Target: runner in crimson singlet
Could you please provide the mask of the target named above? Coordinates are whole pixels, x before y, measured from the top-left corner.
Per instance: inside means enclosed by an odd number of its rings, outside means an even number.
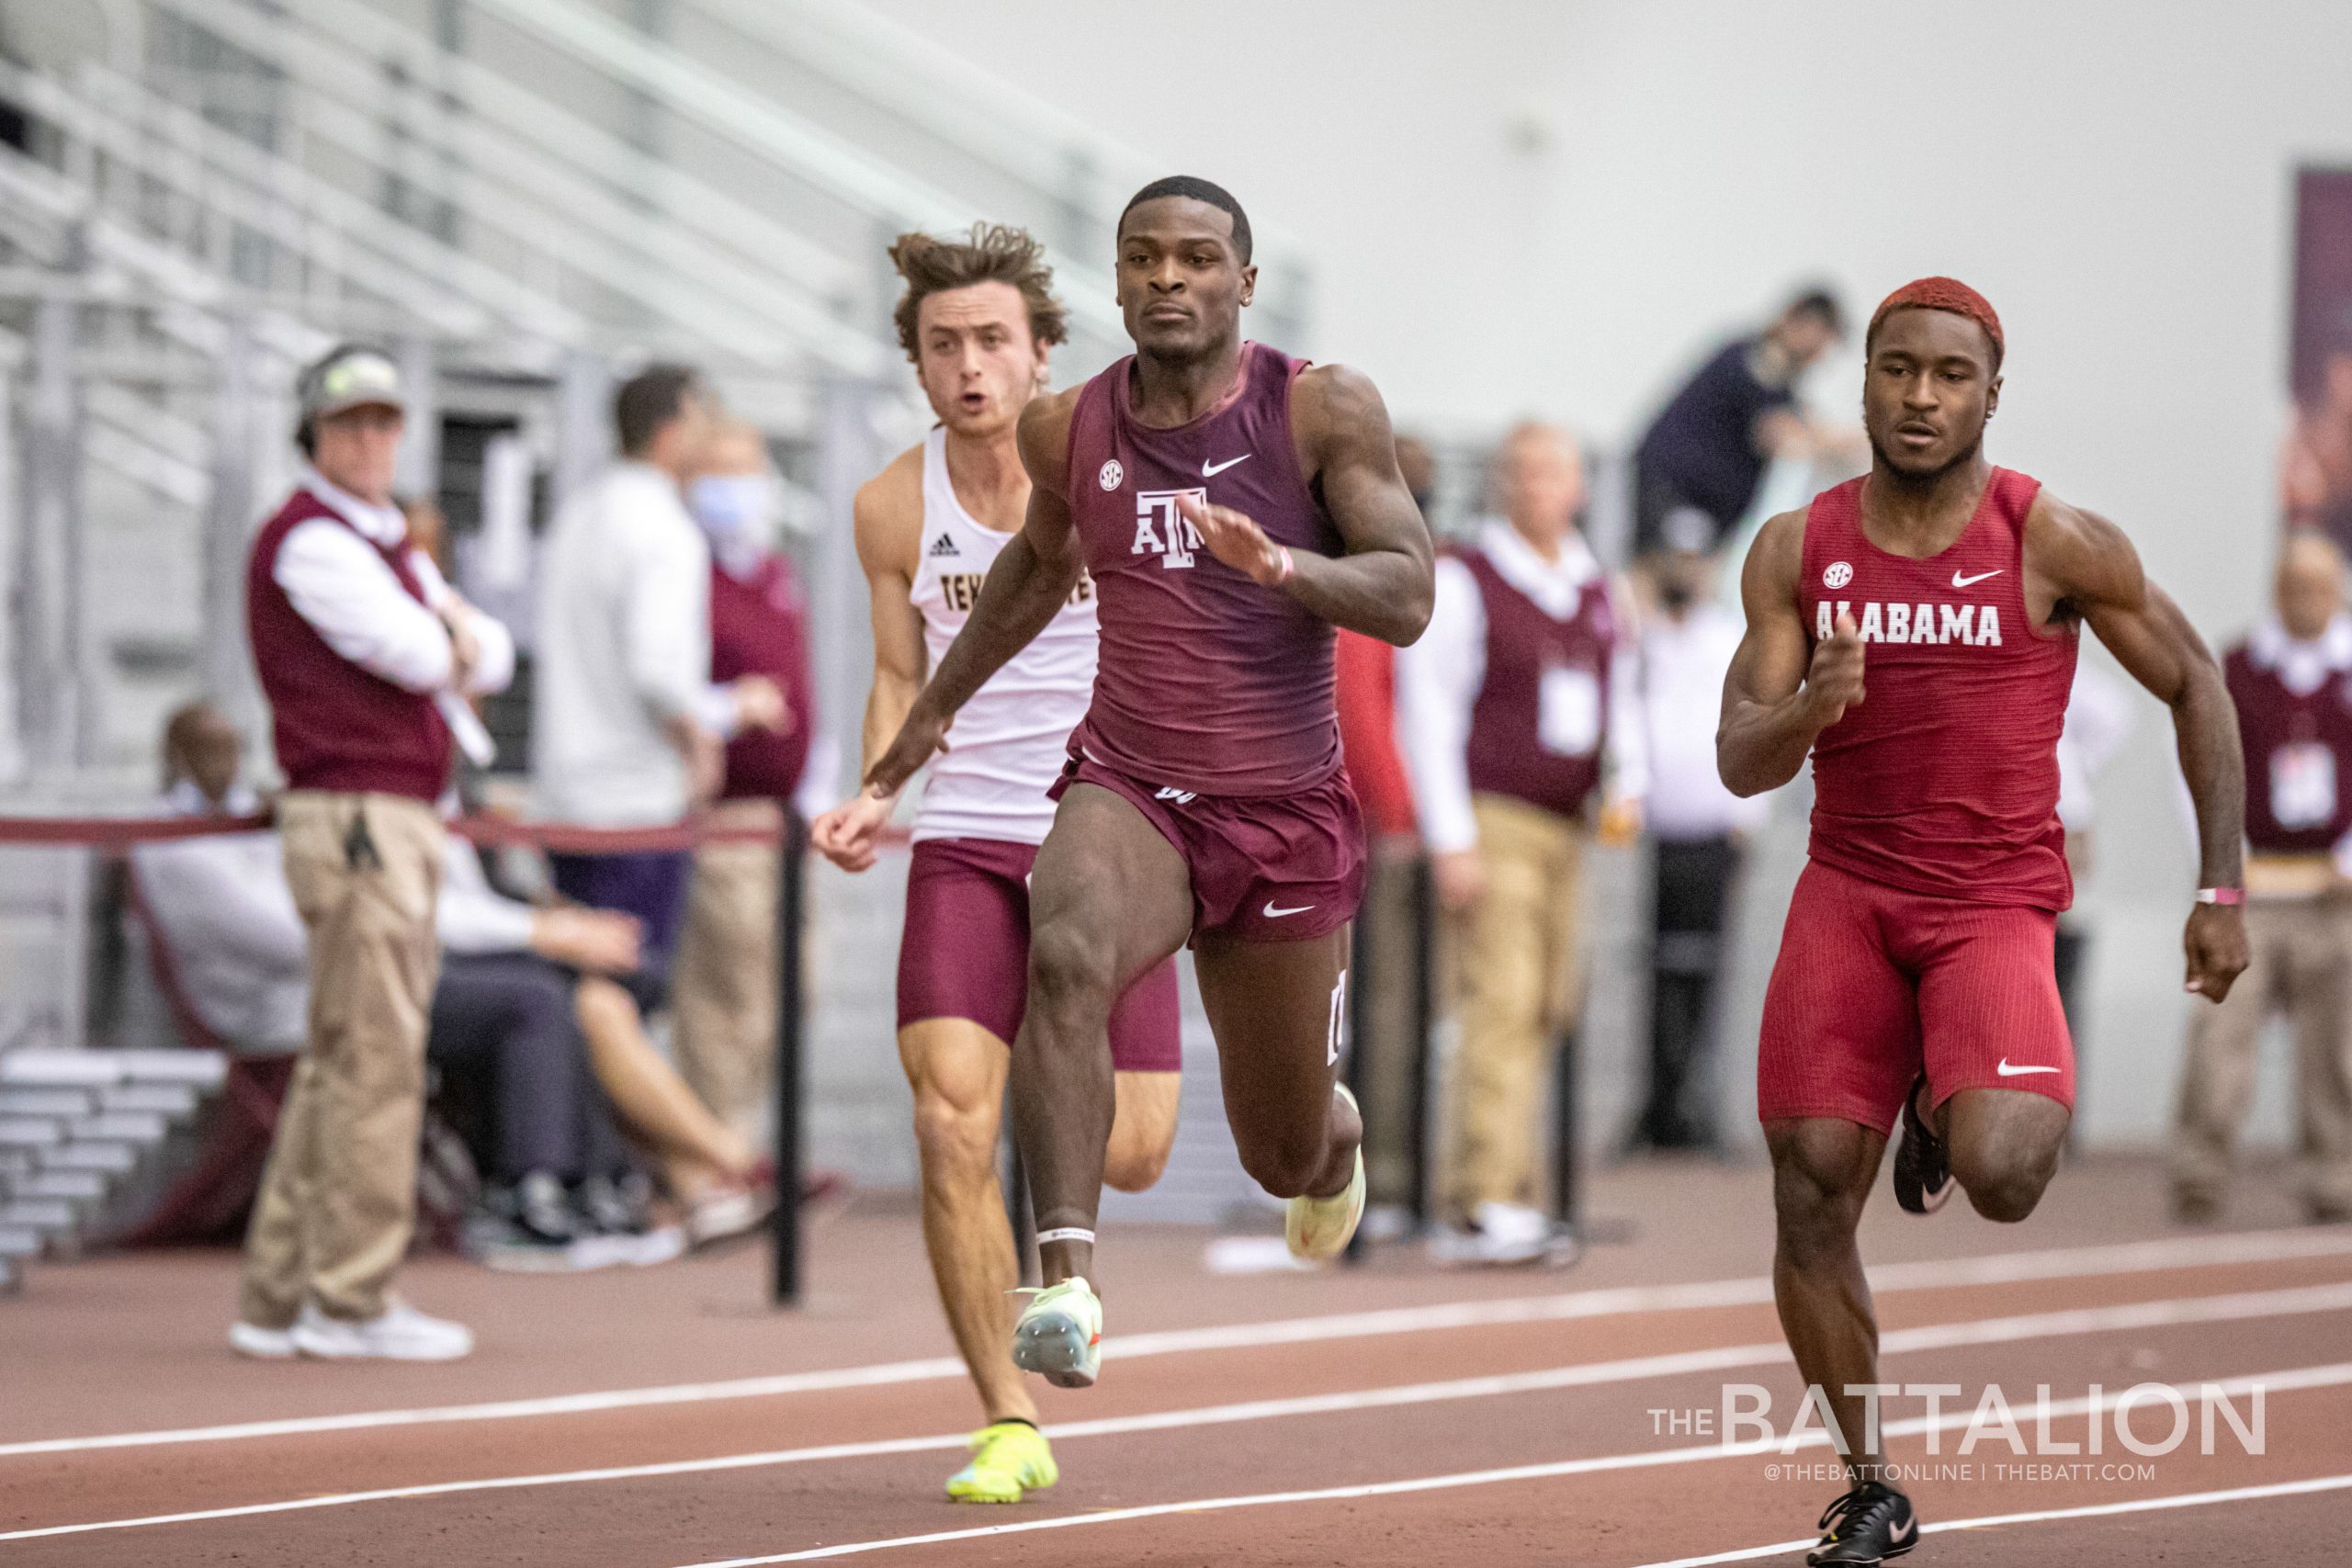
[[[1368,380],[1340,367],[1309,367],[1238,334],[1256,281],[1247,219],[1227,192],[1184,176],[1147,186],[1119,223],[1118,296],[1136,352],[1078,389],[1036,400],[1022,417],[1021,449],[1034,486],[1023,531],[1000,555],[977,607],[869,777],[869,789],[892,791],[933,753],[960,705],[1045,625],[1084,570],[1099,593],[1100,658],[1093,699],[1057,789],[1059,808],[1033,874],[1028,999],[1012,1059],[1015,1131],[1033,1184],[1045,1287],[1015,1326],[1015,1360],[1068,1387],[1094,1381],[1102,1307],[1088,1282],[1112,1094],[1103,1021],[1122,987],[1191,942],[1201,996],[1218,1043],[1227,1113],[1244,1165],[1271,1193],[1290,1200],[1289,1243],[1303,1258],[1329,1258],[1343,1247],[1362,1211],[1361,1122],[1334,1076],[1344,1005],[1345,931],[1364,884],[1363,826],[1342,777],[1332,694],[1333,625],[1407,644],[1425,626],[1432,597],[1430,539],[1398,471],[1387,413]]]
[[[2176,604],[2150,581],[2120,531],[1983,457],[1983,429],[1997,405],[2004,337],[1991,305],[1956,280],[1928,277],[1899,289],[1879,307],[1866,337],[1864,417],[1875,457],[1871,471],[1764,525],[1743,570],[1747,630],[1726,681],[1718,762],[1726,784],[1745,796],[1788,783],[1811,753],[1816,790],[1809,863],[1795,890],[1762,1021],[1758,1097],[1775,1171],[1777,1304],[1798,1367],[1835,1415],[1853,1489],[1832,1504],[1809,1563],[1871,1564],[1911,1550],[1919,1528],[1908,1499],[1888,1483],[1878,1422],[1866,1415],[1877,1337],[1854,1234],[1890,1134],[1903,1122],[1894,1182],[1904,1208],[1928,1213],[1957,1185],[1985,1218],[2015,1223],[2032,1212],[2053,1170],[2071,1117],[2075,1063],[2052,964],[2055,919],[2073,897],[2057,818],[2057,744],[2083,626],[2172,711],[2199,827],[2202,889],[2186,927],[2187,988],[2218,1002],[2246,962],[2239,872],[2245,781],[2231,705],[2219,669]]]

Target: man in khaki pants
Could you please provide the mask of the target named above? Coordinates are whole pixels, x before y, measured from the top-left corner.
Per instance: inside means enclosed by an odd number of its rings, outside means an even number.
[[[453,722],[481,742],[461,696],[502,688],[513,672],[513,644],[503,628],[462,602],[411,539],[390,491],[403,419],[400,377],[382,353],[346,344],[310,367],[300,383],[298,439],[311,463],[288,502],[258,532],[247,567],[247,626],[288,789],[277,809],[288,886],[308,931],[311,975],[309,1038],[282,1111],[251,1225],[233,1348],[247,1356],[450,1359],[469,1352],[469,1331],[408,1308],[388,1292],[413,1230],[428,1010],[439,963],[434,917],[446,841],[436,805],[449,781]]]
[[[2287,537],[2277,577],[2277,614],[2224,655],[2225,676],[2237,712],[2247,779],[2245,891],[2250,964],[2223,1004],[2197,1011],[2191,1022],[2171,1165],[2175,1213],[2199,1224],[2217,1218],[2231,1171],[2231,1147],[2251,1098],[2260,1032],[2271,1015],[2286,1013],[2295,1042],[2299,1137],[2305,1210],[2318,1223],[2352,1220],[2352,881],[2347,881],[2347,835],[2352,835],[2352,615],[2346,614],[2345,560],[2319,533],[2298,532]]]
[[[1510,433],[1498,456],[1497,500],[1504,516],[1438,563],[1435,614],[1421,641],[1398,654],[1399,721],[1448,930],[1461,1032],[1450,1106],[1443,1200],[1457,1227],[1441,1247],[1460,1260],[1501,1263],[1532,1259],[1549,1244],[1551,1227],[1542,1209],[1538,1124],[1558,1043],[1577,1014],[1577,945],[1581,859],[1596,802],[1605,831],[1630,836],[1644,783],[1626,605],[1576,527],[1585,492],[1578,453],[1561,431],[1531,423]]]

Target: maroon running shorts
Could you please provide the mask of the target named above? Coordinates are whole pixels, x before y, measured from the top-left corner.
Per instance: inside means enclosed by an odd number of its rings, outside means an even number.
[[[1964,1089],[1996,1089],[2034,1091],[2073,1107],[2075,1072],[2071,1039],[2055,985],[2052,955],[2056,914],[2032,907],[1980,904],[1901,890],[1813,862],[1796,886],[1764,1008],[1758,1073],[1759,1117],[1839,1119],[1890,1134],[1923,1066],[1934,1105]]]
[[[1037,851],[1026,843],[977,839],[939,839],[913,845],[898,975],[898,1026],[934,1018],[962,1018],[978,1023],[1009,1044],[1015,1036],[1024,1010],[1029,933],[1028,876]],[[1174,1072],[1182,1068],[1178,975],[1172,957],[1138,978],[1114,1006],[1108,1024],[1113,1060],[1116,1071]]]
[[[1291,795],[1273,796],[1212,796],[1137,781],[1083,756],[1072,756],[1049,794],[1057,801],[1077,782],[1110,790],[1133,805],[1182,856],[1189,871],[1194,908],[1193,936],[1214,932],[1256,942],[1303,940],[1329,934],[1351,919],[1362,901],[1368,873],[1365,830],[1355,795],[1341,773]]]

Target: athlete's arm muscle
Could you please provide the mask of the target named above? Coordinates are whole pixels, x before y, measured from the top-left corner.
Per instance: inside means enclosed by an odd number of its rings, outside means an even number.
[[[1342,536],[1347,553],[1336,558],[1295,552],[1285,578],[1283,553],[1249,517],[1230,508],[1181,503],[1214,555],[1261,583],[1281,588],[1326,621],[1400,646],[1411,645],[1424,631],[1434,602],[1433,549],[1427,526],[1399,471],[1389,415],[1371,379],[1344,367],[1323,366],[1302,372],[1293,386],[1291,413],[1303,469],[1312,480],[1319,478],[1324,503]]]
[[[857,492],[854,503],[854,534],[858,558],[868,584],[876,663],[862,729],[862,763],[868,767],[900,728],[922,683],[925,652],[921,615],[909,597],[919,561],[922,524],[921,448],[902,456]],[[819,815],[809,830],[812,847],[845,869],[859,873],[876,863],[881,835],[892,817],[896,789],[876,794],[867,790]]]
[[[1021,416],[1018,442],[1033,486],[1023,529],[1000,551],[967,621],[914,700],[892,741],[868,769],[869,789],[894,793],[937,750],[957,710],[1052,621],[1077,585],[1083,567],[1082,549],[1064,497],[1067,443],[1078,389],[1032,400]]]
[[[875,658],[873,677],[862,728],[861,768],[869,768],[901,726],[923,682],[926,658],[922,615],[910,599],[914,571],[918,570],[922,518],[920,487],[906,482],[903,459],[858,491],[854,506],[854,546],[868,585]]]
[[[1811,649],[1795,594],[1803,557],[1805,513],[1801,510],[1774,516],[1761,529],[1743,566],[1741,591],[1746,615],[1746,630],[1727,672],[1717,743],[1719,773],[1727,788],[1747,797],[1781,786],[1795,777],[1817,735],[1863,699],[1863,651],[1850,616],[1840,616],[1832,637]]]
[[[2194,802],[2199,834],[2200,886],[2233,888],[2243,886],[2244,763],[2234,709],[2217,662],[2177,605],[2146,577],[2130,540],[2110,522],[2052,498],[2044,491],[2028,517],[2026,547],[2029,592],[2048,591],[2053,601],[2072,607],[2133,678],[2172,710],[2179,761]],[[2192,911],[2185,936],[2188,988],[2219,1002],[2248,958],[2241,911],[2231,906],[2199,905]]]

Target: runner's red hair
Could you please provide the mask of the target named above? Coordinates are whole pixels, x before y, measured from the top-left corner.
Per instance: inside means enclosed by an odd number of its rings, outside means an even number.
[[[1997,372],[2005,354],[2005,340],[1999,318],[1987,299],[1968,285],[1949,276],[1928,276],[1910,282],[1892,292],[1873,311],[1865,336],[1865,354],[1884,320],[1898,309],[1922,309],[1940,310],[1963,316],[1978,324],[1986,333],[1993,346],[1993,371]]]

